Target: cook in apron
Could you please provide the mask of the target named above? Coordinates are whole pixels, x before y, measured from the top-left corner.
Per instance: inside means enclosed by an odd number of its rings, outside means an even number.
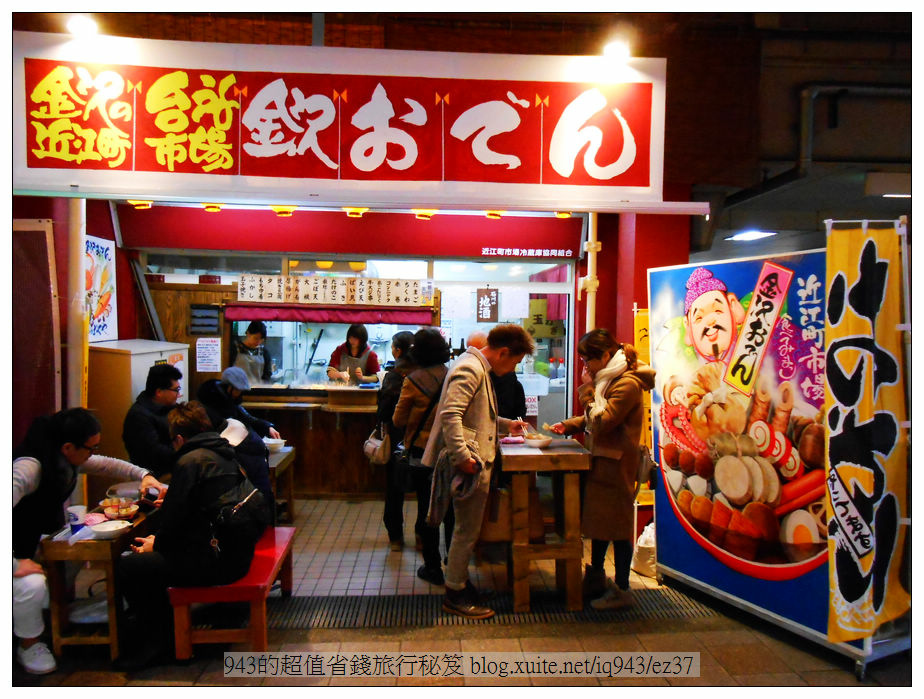
[[[240,368],[246,373],[251,386],[263,383],[264,358],[262,345],[255,348],[250,348],[239,342],[237,355],[235,359],[234,365]]]
[[[360,383],[355,374],[355,369],[359,368],[364,375],[368,372],[366,368],[368,356],[372,348],[368,347],[360,356],[354,357],[349,354],[348,350],[341,352],[339,366],[336,368],[340,371],[347,371],[350,376],[349,383],[356,385]]]

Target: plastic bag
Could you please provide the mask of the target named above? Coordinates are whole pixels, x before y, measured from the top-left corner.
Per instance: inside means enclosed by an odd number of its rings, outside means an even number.
[[[657,576],[656,561],[656,552],[655,529],[654,522],[650,522],[644,529],[637,542],[633,556],[631,565],[631,569],[640,575],[653,578]]]

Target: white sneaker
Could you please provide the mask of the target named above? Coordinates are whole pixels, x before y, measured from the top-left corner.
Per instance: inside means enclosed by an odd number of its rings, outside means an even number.
[[[23,666],[26,671],[32,674],[45,674],[53,672],[57,669],[55,658],[47,646],[42,642],[38,642],[25,649],[20,645],[17,649],[17,659]]]
[[[603,596],[591,601],[591,607],[598,610],[618,609],[628,607],[634,605],[634,598],[629,590],[621,590],[618,586],[614,586],[607,589]]]

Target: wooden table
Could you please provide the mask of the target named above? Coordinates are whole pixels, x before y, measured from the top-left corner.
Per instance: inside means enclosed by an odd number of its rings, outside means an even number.
[[[42,551],[49,588],[52,640],[55,655],[60,655],[63,645],[109,645],[111,659],[115,660],[119,654],[119,625],[122,614],[121,594],[115,569],[122,552],[128,550],[135,537],[147,536],[152,521],[156,521],[156,512],[148,514],[139,513],[132,522],[133,526],[114,539],[104,540],[81,540],[70,546],[67,540],[53,541],[50,537],[42,540]],[[72,595],[67,588],[64,568],[66,561],[90,562],[91,567],[102,569],[105,574],[108,614],[108,630],[104,633],[80,634],[69,633],[68,606]]]
[[[582,610],[581,569],[583,550],[580,528],[580,472],[590,469],[590,453],[575,440],[557,439],[548,447],[540,449],[523,445],[501,444],[502,471],[512,473],[512,536],[513,600],[515,612],[528,612],[530,608],[529,565],[532,560],[555,560],[556,582],[558,589],[564,589],[567,610]],[[561,487],[556,488],[556,539],[535,545],[529,542],[529,485],[533,474],[550,472],[561,481]]]
[[[277,484],[281,478],[282,494],[287,503],[285,520],[277,516],[277,520],[291,523],[294,518],[294,474],[295,448],[290,446],[284,446],[278,450],[269,454],[269,476],[275,498],[280,500],[280,490]]]

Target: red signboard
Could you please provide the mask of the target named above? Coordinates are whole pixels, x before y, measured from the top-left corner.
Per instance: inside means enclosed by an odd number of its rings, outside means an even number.
[[[64,35],[13,32],[13,192],[124,199],[304,206],[437,209],[695,212],[662,203],[666,60],[636,57],[619,66],[600,56],[506,55],[162,41],[101,36],[82,43]]]
[[[32,168],[67,168],[348,180],[494,182],[647,187],[651,182],[649,151],[652,121],[652,85],[643,83],[608,85],[501,80],[442,79],[392,76],[246,72],[90,64],[26,58],[25,65],[27,165]]]

